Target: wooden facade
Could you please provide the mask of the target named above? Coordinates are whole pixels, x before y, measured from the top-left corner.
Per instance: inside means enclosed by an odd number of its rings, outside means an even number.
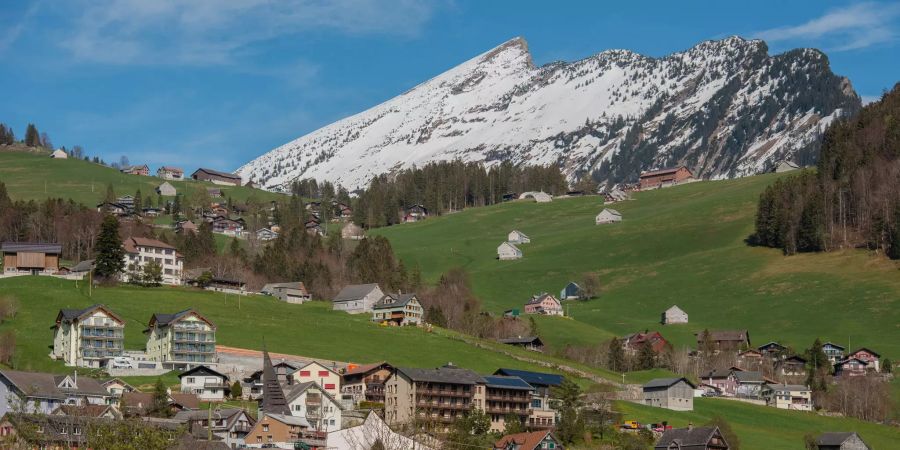
[[[12,272],[19,273],[26,272],[34,274],[43,273],[52,273],[59,270],[59,262],[61,250],[61,245],[53,243],[49,244],[41,243],[27,243],[7,242],[2,244],[3,264],[4,272],[10,273]]]
[[[677,184],[686,180],[693,178],[693,174],[684,165],[679,167],[671,168],[641,173],[640,178],[640,189],[649,189],[667,186]]]

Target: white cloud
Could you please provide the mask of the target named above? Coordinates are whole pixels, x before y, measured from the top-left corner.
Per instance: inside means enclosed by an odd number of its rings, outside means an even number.
[[[900,4],[888,4],[865,2],[831,10],[819,17],[799,25],[779,27],[757,32],[752,36],[772,43],[786,41],[801,42],[805,45],[824,45],[830,51],[847,51],[895,41],[898,36],[896,21],[900,15]]]
[[[267,40],[298,35],[304,32],[326,30],[359,35],[381,34],[415,36],[432,17],[436,3],[411,0],[195,0],[85,0],[70,5],[71,10],[61,13],[72,15],[72,31],[58,43],[80,61],[113,64],[162,65],[191,65],[200,66],[232,64],[253,53],[253,45]]]

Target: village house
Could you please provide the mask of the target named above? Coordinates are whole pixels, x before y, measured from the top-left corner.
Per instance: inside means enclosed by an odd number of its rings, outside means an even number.
[[[54,410],[50,415],[57,416],[68,416],[72,418],[78,417],[91,418],[99,418],[115,420],[120,420],[124,417],[121,412],[116,406],[108,404],[104,405],[98,404],[84,404],[80,405],[61,405]]]
[[[60,149],[56,149],[50,154],[50,158],[55,159],[67,159],[68,155],[64,150]]]
[[[822,351],[828,358],[831,363],[834,364],[844,359],[844,353],[846,348],[837,344],[831,342],[827,342],[822,345]]]
[[[240,408],[215,408],[211,414],[205,410],[187,410],[176,413],[172,420],[185,424],[188,432],[202,436],[206,436],[210,431],[217,441],[221,442],[230,448],[240,448],[245,446],[245,438],[257,421],[245,410]]]
[[[340,398],[341,386],[341,376],[334,369],[326,367],[320,363],[313,361],[289,374],[288,381],[288,385],[300,384],[312,382],[316,382],[321,388],[335,399]]]
[[[537,314],[563,316],[564,314],[563,309],[560,301],[550,294],[546,293],[542,293],[537,295],[532,296],[530,300],[524,304],[524,310],[525,314]]]
[[[152,316],[148,325],[148,329],[143,332],[148,335],[146,349],[148,360],[160,362],[167,368],[186,369],[202,365],[211,365],[217,363],[215,343],[216,326],[207,319],[192,309],[188,309],[172,314],[157,313]]]
[[[384,396],[385,382],[392,373],[393,367],[386,362],[378,362],[378,363],[356,366],[350,366],[342,375],[342,386],[341,388],[342,398],[348,397],[354,405],[363,401],[379,403],[384,403]]]
[[[386,384],[384,409],[386,422],[390,424],[405,424],[417,419],[432,421],[440,424],[446,429],[473,408],[483,409],[485,400],[484,379],[474,372],[448,364],[434,369],[408,368],[396,368]]]
[[[552,435],[551,430],[541,430],[505,435],[495,442],[493,446],[494,450],[563,450],[564,448],[558,440]]]
[[[848,358],[834,364],[834,377],[859,376],[863,376],[867,375],[869,368],[868,362],[855,358]]]
[[[224,401],[230,391],[230,386],[228,383],[228,376],[214,370],[204,365],[200,365],[179,374],[181,392],[195,394],[200,400],[210,402],[217,402]]]
[[[438,446],[430,446],[394,431],[388,426],[378,413],[370,410],[362,424],[327,433],[328,434],[324,448],[331,450],[355,450],[376,449],[380,446],[387,450],[435,450]]]
[[[102,202],[97,205],[97,211],[108,214],[118,217],[125,216],[131,213],[131,207],[120,203],[114,202]]]
[[[336,219],[345,220],[349,220],[352,216],[353,212],[351,207],[345,203],[333,202],[335,208],[334,215]]]
[[[502,432],[507,428],[506,418],[514,415],[522,426],[526,425],[531,414],[531,402],[534,392],[534,388],[522,379],[515,376],[492,375],[483,377],[485,386],[485,395],[484,412],[489,416],[491,423],[491,432]]]
[[[825,432],[818,437],[817,442],[818,450],[872,450],[856,432]]]
[[[734,370],[733,375],[737,383],[734,397],[758,399],[761,395],[763,389],[766,383],[771,381],[766,379],[760,371],[754,371]]]
[[[0,251],[3,255],[3,269],[5,274],[29,274],[33,275],[52,274],[59,270],[59,262],[62,248],[61,244],[53,243],[3,242],[0,246]]]
[[[110,403],[115,399],[97,380],[84,376],[78,376],[77,371],[71,375],[61,375],[37,372],[28,372],[0,369],[0,418],[13,410],[17,411],[44,414],[50,414],[62,405],[105,405]]]
[[[595,217],[595,221],[596,225],[615,223],[622,221],[622,217],[621,213],[614,209],[609,208],[605,208]]]
[[[163,166],[158,168],[156,174],[157,177],[168,180],[173,180],[178,181],[183,180],[183,169],[177,167],[169,166]]]
[[[305,418],[288,415],[265,412],[261,412],[261,416],[244,438],[245,445],[257,448],[268,446],[272,448],[292,448],[295,443],[301,442],[310,428],[310,424]]]
[[[122,173],[134,175],[145,176],[149,176],[149,171],[150,171],[149,167],[145,164],[141,165],[135,165],[122,167],[120,170]]]
[[[677,411],[693,411],[694,390],[698,387],[684,377],[679,378],[662,378],[654,379],[642,386],[644,404],[651,406],[669,409]]]
[[[631,355],[635,355],[639,353],[641,349],[646,345],[650,345],[653,352],[658,354],[664,351],[671,344],[657,331],[645,331],[630,334],[623,337],[621,340],[625,352]]]
[[[512,260],[521,259],[523,256],[523,252],[517,247],[512,243],[508,242],[504,242],[498,246],[497,250],[498,260]]]
[[[311,295],[306,288],[304,282],[285,282],[281,283],[271,283],[264,285],[260,293],[264,295],[268,295],[279,299],[284,302],[294,304],[302,304],[311,300]]]
[[[688,323],[688,314],[676,305],[674,305],[662,313],[661,318],[661,322],[663,325],[672,324],[681,324]]]
[[[199,231],[197,226],[194,222],[187,220],[183,220],[185,221],[180,221],[176,223],[175,228],[175,232],[178,234],[191,233],[195,234]]]
[[[422,205],[418,204],[409,206],[404,209],[402,220],[405,223],[417,222],[418,221],[423,220],[428,217],[428,213],[427,209]]]
[[[863,347],[847,354],[847,358],[850,359],[854,358],[867,363],[867,369],[876,372],[881,372],[880,363],[880,359],[881,355],[867,348]]]
[[[729,445],[722,434],[718,427],[696,427],[690,425],[686,428],[672,429],[664,432],[654,446],[654,450],[730,450]]]
[[[708,393],[714,393],[718,396],[734,396],[737,390],[737,380],[734,374],[734,367],[727,369],[713,369],[699,375],[700,389]]]
[[[321,224],[318,219],[314,218],[306,221],[304,224],[307,234],[315,236],[324,236],[325,232],[325,228]]]
[[[766,400],[767,406],[773,406],[779,409],[786,409],[804,411],[812,411],[812,401],[810,389],[806,386],[801,385],[779,384],[767,384],[763,390],[762,395]]]
[[[212,232],[215,233],[236,237],[242,236],[244,231],[244,225],[241,221],[219,216],[212,221],[211,224]]]
[[[318,382],[310,381],[291,384],[285,388],[284,395],[292,416],[303,418],[308,422],[311,429],[317,432],[326,432],[338,430],[342,427],[342,417],[343,407],[335,397],[327,391],[322,389]]]
[[[552,390],[562,384],[564,378],[560,375],[536,372],[514,369],[500,368],[493,374],[496,375],[517,377],[523,380],[534,388],[530,405],[531,411],[527,425],[530,429],[552,428],[556,426],[557,412],[552,406],[551,401]]]
[[[355,240],[362,240],[365,236],[365,231],[359,226],[352,222],[349,222],[343,226],[341,230],[341,235],[342,239]]]
[[[153,261],[160,266],[162,277],[161,284],[172,285],[183,285],[182,273],[183,269],[183,256],[172,246],[159,240],[140,237],[129,237],[124,240],[122,245],[125,251],[124,260],[126,270],[121,275],[122,282],[131,282],[133,274],[142,274],[147,264]]]
[[[271,241],[277,239],[279,235],[279,233],[275,231],[270,228],[261,228],[255,232],[255,236],[257,240],[265,242]]]
[[[789,357],[776,361],[774,367],[776,374],[784,376],[806,376],[806,365],[807,361],[804,358],[794,355]]]
[[[519,195],[518,199],[522,200],[530,198],[539,203],[548,203],[552,201],[552,196],[542,191],[538,192],[532,191],[528,191],[530,192],[525,192]]]
[[[560,300],[572,300],[579,299],[582,294],[582,289],[577,283],[573,282],[569,282],[560,292]]]
[[[533,351],[542,352],[544,348],[544,344],[540,338],[536,336],[518,336],[518,337],[498,339],[498,342],[505,344],[524,348],[524,349]]]
[[[693,179],[693,175],[690,170],[683,166],[668,168],[659,170],[644,172],[640,174],[639,184],[641,190],[672,186]]]
[[[737,351],[750,347],[750,342],[749,333],[745,330],[714,330],[708,332],[708,339],[713,351]],[[706,332],[695,333],[697,341],[698,350],[703,350],[704,340],[707,339]]]
[[[521,244],[530,243],[530,238],[522,232],[517,230],[512,230],[508,235],[507,243],[508,242],[515,244]]]
[[[161,213],[162,215],[163,210],[158,208],[152,207],[144,207],[141,211],[141,215],[145,217],[158,217]]]
[[[758,347],[758,350],[765,356],[774,361],[786,357],[790,351],[788,348],[776,342],[770,342]]]
[[[106,367],[110,359],[121,356],[123,352],[124,329],[125,321],[104,305],[94,305],[84,309],[62,309],[58,312],[54,329],[53,350],[51,354],[52,359],[63,360],[66,366],[90,367],[95,368]]]
[[[127,416],[146,416],[154,403],[154,392],[146,392],[134,391],[125,393],[122,396],[120,402],[122,412]],[[167,407],[172,415],[176,414],[181,411],[194,410],[200,410],[200,400],[195,394],[187,393],[169,392],[167,396]]]
[[[173,185],[168,182],[164,182],[158,186],[155,190],[158,195],[164,196],[173,197],[177,195],[177,190]]]
[[[374,310],[374,305],[385,296],[378,284],[364,284],[360,285],[350,285],[346,286],[337,294],[333,300],[333,310],[343,311],[351,314],[366,313],[370,313]]]
[[[403,293],[396,294],[388,293],[373,306],[373,321],[383,324],[389,325],[404,326],[411,325],[416,326],[421,325],[424,317],[424,311],[415,293],[401,294]]]
[[[740,367],[746,370],[759,370],[762,366],[764,359],[763,353],[755,349],[747,349],[747,350],[740,352],[737,356]]]
[[[103,386],[107,391],[109,393],[116,398],[121,398],[122,395],[127,392],[132,392],[136,390],[134,387],[119,378],[113,378],[103,382]]]
[[[220,185],[241,186],[242,180],[240,176],[235,174],[214,170],[213,169],[199,168],[191,176],[192,179],[200,181],[208,181]]]

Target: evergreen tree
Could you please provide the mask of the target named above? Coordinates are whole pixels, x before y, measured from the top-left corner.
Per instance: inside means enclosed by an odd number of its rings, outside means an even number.
[[[884,358],[881,363],[881,370],[882,372],[887,374],[891,374],[893,370],[892,361],[888,358]]]
[[[117,201],[117,197],[114,189],[112,183],[108,183],[103,201],[106,202],[113,203]]]
[[[641,347],[638,354],[637,363],[637,370],[648,370],[654,368],[656,365],[656,354],[653,349],[651,344],[649,342],[645,342]]]
[[[138,188],[135,193],[134,198],[133,209],[136,214],[140,215],[143,210],[143,202],[140,188],[139,190]]]
[[[611,370],[617,372],[624,372],[626,369],[626,364],[623,346],[620,340],[614,337],[610,341],[608,346],[607,367]]]
[[[828,358],[823,351],[821,340],[816,338],[811,348],[807,349],[805,355],[807,362],[807,377],[806,382],[813,394],[813,400],[816,405],[820,405],[822,400],[821,397],[826,392],[828,384],[827,380],[827,376],[830,372],[832,367]]]
[[[40,147],[41,145],[40,134],[34,124],[29,123],[27,126],[25,136],[24,142],[26,146],[31,147]]]
[[[156,417],[171,417],[171,411],[169,407],[168,390],[161,378],[158,378],[155,384],[153,394],[152,402],[148,411],[151,416]]]
[[[125,251],[122,245],[122,240],[119,235],[119,222],[114,216],[108,215],[103,219],[94,249],[95,259],[95,266],[94,273],[98,278],[113,281],[124,268],[125,264],[124,259]]]
[[[0,211],[5,211],[12,206],[12,202],[10,198],[6,187],[4,182],[0,181]]]
[[[235,236],[231,241],[229,245],[229,254],[241,260],[246,259],[246,252],[242,246],[239,240]]]
[[[151,261],[143,266],[142,281],[145,286],[158,287],[162,282],[162,268],[160,264],[155,261]]]
[[[560,421],[556,430],[558,438],[565,444],[572,444],[583,435],[585,427],[584,421],[580,414],[583,404],[581,388],[575,383],[567,378],[564,378],[561,384],[553,389],[554,395],[557,400],[556,408],[560,415]]]
[[[526,430],[521,418],[515,413],[510,413],[505,416],[504,421],[505,426],[504,433],[508,435],[511,434],[515,434],[525,432]]]
[[[540,336],[537,322],[533,316],[529,316],[529,331],[530,335],[534,337],[538,337]]]
[[[236,400],[242,398],[242,386],[239,380],[235,380],[231,387],[231,397]]]

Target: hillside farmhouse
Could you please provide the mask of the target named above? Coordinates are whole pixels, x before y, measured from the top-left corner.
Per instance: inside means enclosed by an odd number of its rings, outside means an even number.
[[[518,336],[520,337],[499,339],[498,342],[509,345],[521,347],[530,350],[539,352],[543,351],[544,345],[543,341],[538,336]]]
[[[670,324],[681,324],[688,323],[688,314],[676,305],[674,305],[662,313],[661,322],[663,325]]]
[[[683,166],[669,168],[641,173],[639,182],[641,190],[651,189],[671,186],[677,184],[694,179],[690,170]]]
[[[149,176],[149,167],[145,164],[143,165],[137,165],[122,167],[120,170],[122,173],[134,175],[145,176]]]
[[[403,223],[410,223],[415,222],[426,219],[428,216],[428,210],[422,205],[419,204],[406,207],[403,212],[402,219]]]
[[[876,372],[881,372],[880,361],[881,355],[867,348],[863,347],[856,350],[848,354],[847,358],[854,358],[863,361],[867,363],[867,368]]]
[[[522,232],[517,230],[513,230],[508,234],[508,238],[507,242],[515,244],[521,244],[530,243],[530,238]]]
[[[232,173],[223,172],[211,169],[199,168],[191,176],[192,179],[200,181],[207,181],[221,185],[239,186],[243,183],[241,177]]]
[[[552,196],[542,191],[541,192],[529,191],[530,192],[525,192],[517,197],[521,200],[530,198],[534,199],[538,203],[547,203],[552,201]]]
[[[730,447],[718,427],[694,427],[690,425],[686,428],[672,429],[664,432],[654,446],[654,450],[729,450]]]
[[[68,155],[65,151],[61,149],[56,149],[58,150],[54,150],[50,155],[50,158],[57,159],[67,159]]]
[[[812,411],[812,406],[811,391],[807,386],[801,385],[779,384],[767,384],[763,390],[762,395],[765,399],[768,406],[773,406],[779,409],[786,409],[804,411]]]
[[[745,330],[714,330],[709,332],[708,338],[712,347],[711,350],[716,351],[735,351],[750,347],[749,331]],[[704,340],[706,339],[705,332],[695,333],[697,341],[698,350],[703,350]]]
[[[156,193],[162,196],[167,196],[172,197],[177,195],[177,191],[175,187],[168,182],[164,182],[156,188]]]
[[[576,299],[580,298],[581,294],[581,288],[576,282],[570,282],[561,290],[559,299],[564,300],[569,300]]]
[[[686,378],[661,378],[652,380],[643,386],[643,394],[644,404],[651,406],[669,409],[677,411],[692,411],[695,385]]]
[[[498,246],[497,250],[498,260],[510,260],[521,259],[523,256],[523,252],[517,247],[512,243],[508,242],[504,242]]]
[[[168,180],[173,180],[178,181],[183,180],[183,169],[178,167],[168,166],[163,166],[158,169],[156,173],[157,177]]]
[[[405,326],[410,325],[417,326],[422,323],[424,316],[424,311],[415,293],[399,294],[387,294],[373,306],[373,321],[386,325]]]
[[[551,315],[564,316],[563,309],[559,300],[550,294],[546,293],[542,293],[534,296],[524,305],[524,310],[525,314],[534,314]]]
[[[5,274],[20,273],[29,273],[33,275],[44,274],[51,274],[59,270],[59,261],[62,248],[61,244],[51,243],[3,242],[0,246],[0,251],[3,255],[3,266]]]
[[[294,304],[302,304],[311,300],[311,295],[308,291],[303,282],[285,282],[281,283],[270,283],[265,285],[259,293],[274,297],[284,302]]]
[[[333,300],[333,310],[343,311],[351,314],[366,313],[372,313],[375,304],[385,296],[384,292],[380,288],[378,284],[362,284],[360,285],[350,285],[346,286],[337,294]]]
[[[642,348],[647,345],[657,354],[665,350],[670,344],[658,331],[646,331],[634,333],[624,336],[621,340],[624,350],[629,354],[633,355],[639,353]]]
[[[616,223],[622,221],[622,215],[618,211],[614,209],[606,208],[601,211],[595,218],[595,222],[597,225],[604,224]]]
[[[856,432],[824,432],[817,440],[818,450],[869,450],[871,449]]]

